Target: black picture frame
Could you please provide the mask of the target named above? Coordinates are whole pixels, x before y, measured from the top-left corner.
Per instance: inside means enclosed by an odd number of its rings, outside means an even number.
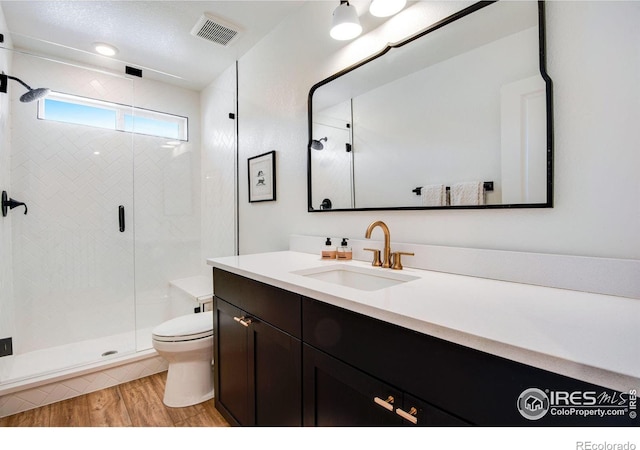
[[[276,168],[275,159],[276,150],[272,151],[248,158],[248,197],[249,203],[252,203],[276,200]]]

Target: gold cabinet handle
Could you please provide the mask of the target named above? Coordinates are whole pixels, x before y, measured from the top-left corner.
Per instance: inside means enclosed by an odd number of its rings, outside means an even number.
[[[376,396],[375,398],[374,396],[374,402],[379,405],[390,411],[393,411],[394,396],[388,396],[386,400],[381,399],[381,398]]]
[[[374,266],[378,267],[382,266],[382,263],[380,259],[380,255],[381,251],[378,249],[365,248],[362,250],[374,252],[373,253],[373,257],[372,266]]]
[[[246,318],[246,316],[236,317],[234,315],[233,319],[237,322],[246,327],[247,327],[252,323],[252,319],[250,318]]]
[[[411,407],[409,411],[410,412],[407,412],[401,409],[400,408],[396,409],[396,413],[404,419],[412,423],[413,424],[417,424],[417,410],[415,407]]]
[[[392,269],[398,270],[402,270],[403,267],[401,261],[401,255],[414,256],[416,255],[412,252],[402,252],[398,251],[393,253],[393,260]]]

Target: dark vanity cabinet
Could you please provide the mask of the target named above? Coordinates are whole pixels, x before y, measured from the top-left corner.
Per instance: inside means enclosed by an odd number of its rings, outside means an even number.
[[[398,342],[398,337],[393,335],[394,330],[402,333],[406,330],[304,297],[303,302],[303,352],[304,424],[308,426],[382,426],[386,425],[451,426],[465,426],[468,422],[421,399],[406,390],[416,384],[413,380],[420,377],[421,361],[409,343]],[[398,367],[398,361],[409,361],[413,367]]]
[[[336,342],[334,324],[344,328],[350,325],[316,313],[312,306],[319,303],[284,290],[221,270],[214,269],[215,302],[214,309],[215,348],[214,361],[216,407],[231,424],[247,426],[347,426],[460,425],[465,422],[377,378],[375,371],[367,373],[338,358],[327,343]],[[371,348],[353,348],[376,360]],[[345,310],[326,305],[328,314]],[[359,344],[347,341],[338,343],[352,347]],[[304,335],[310,343],[301,343]],[[309,331],[303,332],[303,322]]]
[[[215,268],[214,273],[215,298],[214,315],[214,363],[216,407],[231,424],[253,426],[453,426],[478,425],[485,426],[638,426],[640,420],[635,416],[636,400],[628,395],[457,344],[290,292]],[[572,407],[590,406],[597,400],[599,408],[624,414],[607,413],[600,418],[563,414]],[[544,407],[541,397],[547,396],[549,413],[533,420],[520,411],[525,407]]]
[[[336,406],[334,400],[327,404],[323,398],[331,389],[349,394],[351,403],[346,408],[359,411],[373,409],[390,396],[394,399],[393,412],[402,414],[402,424],[411,424],[406,415],[413,413],[419,426],[459,426],[467,424],[486,426],[637,426],[640,422],[634,414],[614,414],[634,405],[628,395],[460,345],[308,298],[303,298],[303,377],[305,425],[321,425],[329,422],[330,408]],[[552,397],[548,414],[536,420],[525,418],[518,408],[520,397],[532,387]],[[599,403],[607,412],[602,416],[568,415],[567,411]],[[381,406],[376,412],[367,413],[387,424],[392,423],[391,413],[380,420]]]
[[[304,372],[303,376],[304,396],[304,426],[396,426],[400,424],[400,418],[392,413],[394,404],[402,400],[400,391],[304,343],[303,348]]]
[[[304,426],[398,426],[402,425],[413,426],[465,426],[466,422],[427,403],[337,359],[303,343],[303,352]]]
[[[216,407],[231,424],[246,426],[301,426],[301,360],[300,299],[298,295],[222,271],[214,270],[215,295],[214,318],[215,341],[214,354],[214,367]]]

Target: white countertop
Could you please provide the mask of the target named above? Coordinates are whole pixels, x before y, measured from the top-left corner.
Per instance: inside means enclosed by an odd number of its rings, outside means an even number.
[[[458,275],[408,268],[402,269],[401,274],[417,276],[417,280],[374,291],[364,291],[303,276],[291,272],[328,265],[345,264],[371,269],[370,262],[321,260],[320,256],[300,252],[284,251],[208,259],[209,265],[331,304],[433,336],[513,360],[620,391],[640,388],[640,300]],[[375,268],[375,270],[397,272],[390,269]]]

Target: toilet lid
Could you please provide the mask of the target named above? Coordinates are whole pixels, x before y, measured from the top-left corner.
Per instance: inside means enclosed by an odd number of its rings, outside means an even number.
[[[203,313],[196,313],[178,317],[167,321],[154,328],[152,332],[153,338],[160,341],[181,341],[192,340],[207,337],[213,335],[213,311],[208,311]]]

